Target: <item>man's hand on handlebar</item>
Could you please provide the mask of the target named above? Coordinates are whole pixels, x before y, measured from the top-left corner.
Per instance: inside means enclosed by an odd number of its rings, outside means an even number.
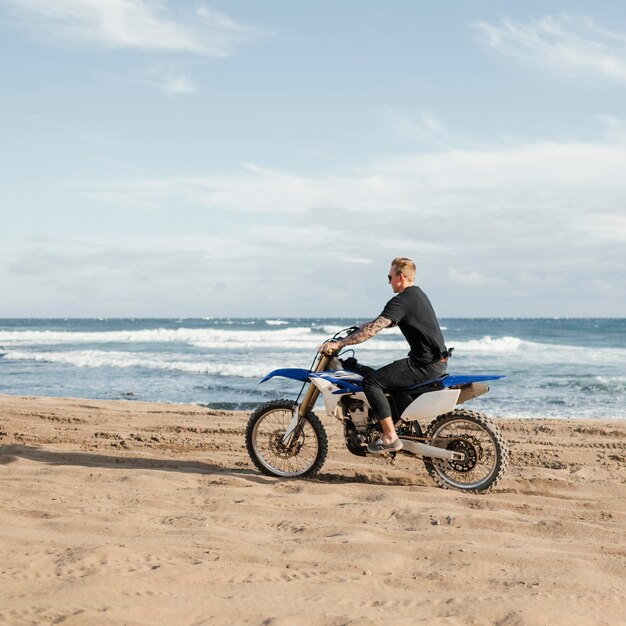
[[[339,351],[341,347],[339,343],[335,341],[329,341],[322,344],[318,347],[318,351],[324,354],[330,355]]]
[[[330,340],[325,342],[318,347],[318,352],[328,355],[336,354],[349,343],[354,343],[351,341],[346,342],[346,339],[362,328],[357,326],[353,326],[344,330],[340,333],[346,333],[344,337],[340,337],[340,341],[334,340]]]

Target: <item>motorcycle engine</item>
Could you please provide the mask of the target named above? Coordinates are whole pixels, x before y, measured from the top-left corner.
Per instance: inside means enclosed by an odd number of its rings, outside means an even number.
[[[345,417],[344,424],[344,433],[347,449],[353,454],[359,456],[367,456],[367,444],[369,440],[368,429],[369,431],[367,408],[363,401],[352,398],[344,398],[342,401],[342,406]]]
[[[347,401],[346,411],[354,424],[357,433],[364,434],[368,432],[368,412],[363,401],[354,399]]]

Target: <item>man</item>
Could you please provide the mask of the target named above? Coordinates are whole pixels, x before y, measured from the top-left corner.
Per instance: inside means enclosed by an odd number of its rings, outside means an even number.
[[[350,336],[340,340],[324,343],[319,349],[328,352],[336,352],[348,345],[359,344],[369,339],[386,327],[398,326],[411,347],[407,358],[396,361],[366,375],[363,381],[363,389],[383,433],[382,439],[368,446],[369,452],[377,454],[399,450],[403,447],[396,432],[388,399],[385,395],[385,389],[406,387],[437,378],[445,373],[448,354],[440,327],[429,299],[415,283],[416,266],[410,259],[398,257],[392,261],[388,279],[395,295],[385,306],[381,314],[374,320],[364,324]]]

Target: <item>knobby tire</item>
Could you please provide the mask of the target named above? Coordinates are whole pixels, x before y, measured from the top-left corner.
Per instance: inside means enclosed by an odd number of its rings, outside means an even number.
[[[453,475],[463,476],[463,472],[455,472],[453,462],[424,456],[423,461],[428,473],[438,486],[445,489],[455,489],[472,493],[485,493],[491,490],[502,478],[509,460],[509,451],[506,443],[495,424],[487,417],[479,413],[465,409],[457,409],[451,412],[438,417],[429,425],[426,436],[431,445],[437,445],[433,438],[445,430],[446,426],[452,426],[455,422],[459,424],[471,424],[476,428],[477,432],[486,434],[495,452],[493,466],[488,474],[483,479],[472,482],[465,483],[460,479],[455,479]],[[448,448],[453,445],[454,436],[450,436]],[[458,439],[462,440],[463,434],[459,433]],[[470,441],[473,436],[469,435]]]
[[[286,431],[287,424],[297,404],[291,400],[282,399],[269,402],[256,409],[249,418],[246,429],[246,445],[249,456],[256,467],[267,476],[283,477],[313,478],[322,467],[328,452],[328,440],[326,432],[319,418],[311,410],[305,414],[303,428],[294,436],[295,446],[290,450],[281,447],[279,441]],[[310,437],[315,438],[316,450],[310,459],[297,457],[304,457],[301,452]],[[278,466],[282,460],[289,470]],[[272,429],[271,432],[261,432],[262,428]]]

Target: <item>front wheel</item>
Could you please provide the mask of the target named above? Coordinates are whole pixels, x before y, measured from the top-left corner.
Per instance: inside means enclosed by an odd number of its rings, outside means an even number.
[[[429,425],[426,435],[431,445],[461,453],[464,460],[450,461],[427,457],[423,459],[426,469],[437,485],[443,488],[449,488],[476,493],[489,491],[502,477],[509,459],[508,446],[494,423],[482,414],[464,409],[457,409],[436,419]]]
[[[297,428],[289,445],[283,444],[282,440],[297,407],[296,403],[290,400],[276,400],[260,406],[250,417],[246,429],[246,444],[248,453],[255,466],[262,472],[271,476],[312,478],[319,472],[325,460],[328,450],[328,439],[322,423],[314,413],[308,411]]]

